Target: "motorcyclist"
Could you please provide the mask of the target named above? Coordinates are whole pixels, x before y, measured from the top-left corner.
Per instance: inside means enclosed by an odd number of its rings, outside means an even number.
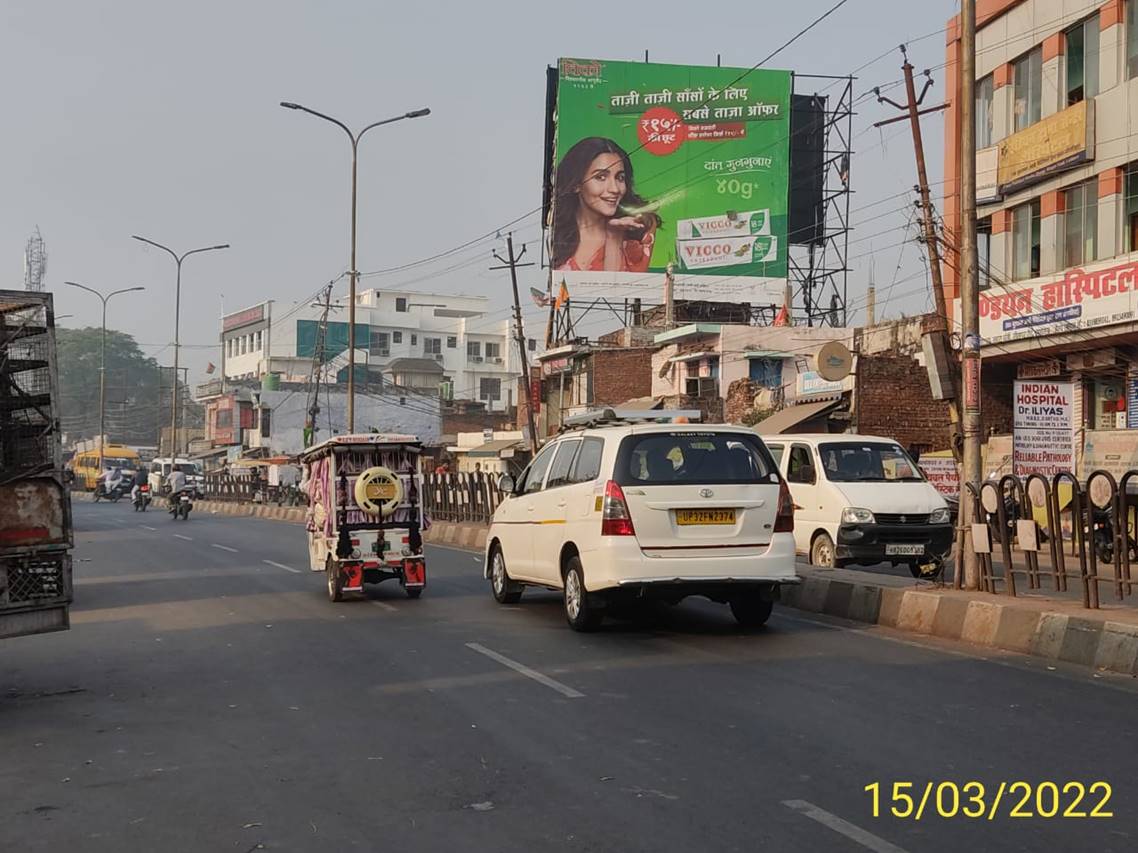
[[[131,491],[131,498],[132,502],[136,502],[138,497],[139,490],[141,486],[147,485],[148,481],[148,474],[141,466],[135,473],[133,479],[133,483]]]
[[[99,478],[103,495],[110,496],[114,490],[122,485],[122,473],[120,469],[116,467],[108,467]]]
[[[180,492],[186,488],[186,474],[176,466],[172,466],[169,474],[167,475],[166,482],[168,493],[172,500]]]

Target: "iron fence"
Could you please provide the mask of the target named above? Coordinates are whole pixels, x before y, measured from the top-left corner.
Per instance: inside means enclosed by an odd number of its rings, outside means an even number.
[[[470,473],[428,473],[423,475],[424,491],[424,508],[432,520],[458,522],[488,523],[503,498],[497,483],[498,475],[482,472]]]

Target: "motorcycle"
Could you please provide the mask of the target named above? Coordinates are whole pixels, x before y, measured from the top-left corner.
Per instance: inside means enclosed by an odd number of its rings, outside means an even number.
[[[136,512],[145,512],[151,501],[150,488],[148,484],[142,484],[137,487],[137,491],[133,499],[133,505]]]
[[[180,517],[184,520],[188,520],[189,514],[193,508],[192,495],[191,490],[187,488],[169,496],[169,512],[175,521]]]
[[[121,481],[116,482],[108,491],[105,482],[100,481],[96,486],[93,498],[96,503],[101,499],[106,499],[113,503],[117,503],[126,492],[126,485]]]
[[[1092,514],[1092,539],[1094,551],[1099,561],[1105,564],[1112,564],[1114,560],[1115,529],[1114,524],[1114,509],[1111,504],[1104,508],[1094,507]],[[1138,561],[1138,543],[1128,530],[1125,534],[1129,559],[1132,563]]]

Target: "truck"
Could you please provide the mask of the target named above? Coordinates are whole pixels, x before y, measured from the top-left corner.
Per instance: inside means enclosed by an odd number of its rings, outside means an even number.
[[[0,290],[0,639],[68,629],[72,589],[72,519],[70,497],[63,470],[53,301],[50,292]]]

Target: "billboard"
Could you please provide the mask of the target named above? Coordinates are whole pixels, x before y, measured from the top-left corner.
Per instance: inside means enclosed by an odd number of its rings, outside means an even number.
[[[787,234],[791,72],[573,59],[559,60],[552,188],[551,257],[555,284],[564,279],[571,294],[649,299],[662,293],[663,273],[673,263],[676,298],[782,304],[787,271]]]
[[[1073,404],[1074,390],[1073,383],[1047,380],[1035,381],[1015,380],[1013,392],[1013,473],[1022,477],[1035,473],[1051,478],[1059,471],[1075,471],[1074,425]]]

